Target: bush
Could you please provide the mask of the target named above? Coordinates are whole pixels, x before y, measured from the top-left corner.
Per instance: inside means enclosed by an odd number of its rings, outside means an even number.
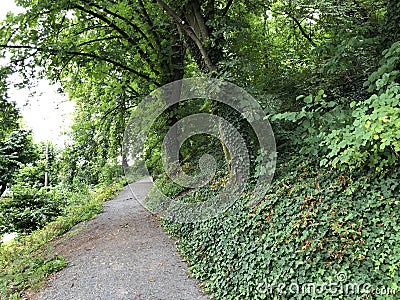
[[[0,243],[0,268],[1,272],[0,281],[0,299],[28,299],[20,294],[28,289],[37,290],[43,286],[43,282],[49,275],[58,271],[65,267],[67,264],[64,258],[53,252],[49,241],[70,229],[78,223],[91,218],[103,210],[103,201],[111,199],[120,191],[125,183],[122,180],[104,187],[97,187],[95,191],[80,187],[78,192],[69,192],[63,191],[63,194],[68,201],[68,205],[63,212],[63,215],[59,216],[40,229],[24,235],[5,243]]]
[[[0,235],[9,232],[24,232],[26,233],[42,227],[47,223],[62,213],[66,203],[65,193],[55,188],[28,189],[24,187],[13,186],[13,198],[0,201]]]
[[[322,89],[316,96],[311,95],[304,97],[299,95],[298,99],[303,98],[305,104],[300,112],[287,112],[273,116],[272,120],[282,120],[296,123],[298,126],[293,135],[293,140],[301,145],[301,153],[321,158],[320,162],[321,166],[329,167],[358,168],[367,166],[378,171],[392,166],[398,163],[400,155],[400,87],[399,83],[400,73],[400,43],[399,41],[383,52],[384,57],[381,62],[381,67],[370,75],[368,79],[364,84],[372,94],[369,98],[361,101],[355,101],[345,98],[328,101],[327,96]]]
[[[372,168],[380,169],[396,164],[400,156],[400,85],[392,83],[382,94],[378,95],[375,94],[365,101],[357,104],[354,102],[350,105],[355,108],[352,113],[354,119],[353,123],[341,129],[333,130],[329,133],[323,133],[322,138],[321,145],[326,145],[329,150],[325,159],[321,160],[321,165],[331,165],[335,167],[338,165],[347,165],[351,167],[361,167],[367,165]]]

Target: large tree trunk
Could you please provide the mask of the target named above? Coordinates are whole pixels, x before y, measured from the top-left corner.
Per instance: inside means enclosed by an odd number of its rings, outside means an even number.
[[[173,35],[172,40],[173,47],[169,59],[164,62],[169,65],[164,65],[163,68],[165,70],[169,70],[165,75],[163,80],[163,84],[166,84],[177,81],[182,80],[184,76],[184,65],[186,49],[179,30],[179,26],[177,29],[172,31]],[[177,127],[172,126],[178,122],[178,116],[179,102],[181,95],[181,85],[174,85],[175,89],[171,91],[165,100],[169,103],[176,103],[169,107],[168,111],[170,111],[169,117],[166,123],[167,127],[170,128],[170,138],[168,146],[170,153],[179,153],[179,147]],[[172,162],[172,166],[167,166],[167,168],[173,167],[175,170],[179,165],[179,161]],[[175,173],[174,171],[168,170],[170,172]]]
[[[182,10],[186,12],[183,13],[184,17],[180,16],[178,11],[175,11],[162,0],[157,0],[158,4],[167,12],[187,36],[188,49],[195,60],[200,69],[212,75],[210,76],[214,76],[218,73],[217,65],[223,58],[222,43],[210,43],[210,35],[214,29],[207,25],[206,15],[202,10],[201,3],[197,0],[188,1],[186,7]],[[229,174],[231,171],[231,157],[228,149],[221,139],[221,145],[223,149]],[[232,4],[232,1],[229,1],[223,12],[224,17]],[[215,107],[214,111],[218,111],[218,102],[215,102]],[[221,35],[220,39],[223,39],[222,33]]]
[[[192,1],[189,8],[190,13],[185,16],[185,20],[180,17],[177,12],[172,9],[162,0],[157,0],[157,2],[171,17],[177,24],[185,33],[188,38],[189,44],[194,43],[195,47],[197,51],[192,53],[193,57],[196,58],[201,57],[201,62],[204,62],[204,64],[210,73],[216,72],[217,70],[215,63],[212,60],[209,55],[209,51],[205,48],[204,38],[208,38],[208,32],[206,24],[202,14],[200,5],[197,0]],[[194,22],[192,25],[190,21]]]

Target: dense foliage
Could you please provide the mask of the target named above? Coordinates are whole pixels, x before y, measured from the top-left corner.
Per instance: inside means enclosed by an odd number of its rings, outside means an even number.
[[[75,122],[71,134],[72,142],[51,166],[18,123],[18,113],[5,97],[1,98],[0,163],[0,187],[14,185],[14,197],[0,203],[4,213],[0,220],[21,231],[38,228],[59,214],[65,214],[70,204],[62,187],[78,193],[88,185],[110,182],[121,174],[128,159],[121,154],[123,133],[131,113],[151,90],[178,79],[195,76],[216,77],[233,82],[255,95],[274,128],[279,156],[277,173],[268,194],[258,203],[248,203],[250,196],[244,192],[239,201],[221,216],[201,223],[181,225],[165,221],[164,226],[178,238],[181,252],[191,265],[191,270],[218,299],[286,299],[279,289],[270,290],[268,284],[298,284],[335,282],[339,273],[342,283],[370,283],[364,294],[297,294],[296,298],[353,299],[395,299],[397,295],[378,295],[381,288],[392,289],[400,293],[399,202],[400,126],[400,5],[397,0],[315,1],[307,0],[233,1],[229,0],[141,1],[76,0],[34,1],[17,0],[27,11],[18,15],[9,14],[0,30],[0,49],[10,63],[0,71],[2,79],[16,71],[23,76],[22,86],[41,76],[61,84],[62,88],[76,104]],[[217,160],[219,169],[213,181],[199,189],[188,190],[175,184],[165,175],[161,161],[161,144],[170,127],[185,116],[201,112],[223,116],[243,134],[249,151],[254,177],[262,169],[254,136],[245,120],[222,105],[209,100],[191,100],[173,106],[156,120],[146,143],[146,162],[159,187],[170,196],[188,202],[205,201],[225,185],[229,164],[229,156],[220,142],[203,134],[193,137],[182,145],[180,155],[182,168],[191,175],[198,172],[198,159],[205,153],[212,153]],[[43,171],[51,172],[57,170],[50,188],[42,187]],[[35,188],[27,193],[23,183]],[[157,200],[149,197],[150,204],[157,205]],[[3,82],[0,91],[5,95],[6,87]],[[20,221],[29,216],[29,223]]]
[[[27,235],[22,235],[17,239],[6,243],[0,244],[0,268],[2,276],[0,278],[0,299],[12,299],[31,298],[32,295],[23,295],[28,289],[35,290],[43,286],[44,279],[53,273],[58,271],[67,266],[67,263],[63,257],[53,252],[49,244],[52,240],[71,229],[75,225],[83,221],[91,218],[102,211],[104,202],[115,197],[122,187],[124,182],[120,182],[115,184],[109,184],[105,186],[90,190],[83,187],[78,191],[70,192],[65,192],[64,196],[68,201],[68,207],[64,207],[63,213],[46,224],[43,228],[34,231]],[[38,202],[42,201],[43,197],[36,201]]]
[[[397,295],[377,295],[382,287],[397,292],[400,284],[398,275],[400,265],[399,246],[399,169],[375,175],[362,171],[345,172],[336,170],[319,170],[318,165],[294,157],[286,163],[282,163],[275,181],[265,199],[255,206],[248,203],[248,196],[244,195],[233,207],[220,217],[201,223],[186,225],[165,223],[165,228],[179,239],[181,252],[191,266],[191,272],[203,281],[206,288],[218,299],[285,299],[289,296],[297,299],[309,299],[323,296],[324,299],[396,299]],[[345,287],[350,284],[359,284],[359,290],[354,289],[354,293],[348,292]],[[338,284],[331,289],[320,287],[331,282]],[[346,274],[345,280],[338,279],[338,274]],[[312,283],[317,292],[310,290]]]

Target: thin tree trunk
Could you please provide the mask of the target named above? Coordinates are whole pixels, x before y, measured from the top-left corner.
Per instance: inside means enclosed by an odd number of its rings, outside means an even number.
[[[0,183],[0,196],[2,196],[6,189],[7,185],[6,183]]]
[[[387,11],[385,17],[385,24],[383,28],[383,29],[385,33],[384,38],[384,42],[385,48],[390,47],[392,43],[396,42],[396,41],[400,40],[400,1],[398,0],[388,0],[387,9]]]

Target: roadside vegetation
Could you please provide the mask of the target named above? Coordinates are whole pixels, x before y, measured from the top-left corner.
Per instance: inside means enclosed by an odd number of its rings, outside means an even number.
[[[66,263],[63,257],[53,252],[49,243],[53,240],[69,230],[78,223],[92,218],[102,211],[103,202],[113,198],[124,185],[121,167],[108,168],[109,172],[103,172],[102,180],[74,179],[71,173],[79,170],[69,169],[68,158],[65,150],[61,150],[49,143],[34,144],[31,133],[20,125],[21,121],[18,111],[13,104],[2,98],[1,102],[3,114],[1,116],[2,126],[0,132],[0,180],[1,184],[0,211],[0,237],[6,237],[8,233],[14,235],[14,239],[0,243],[0,299],[19,299],[26,290],[35,290],[41,287],[47,276],[65,267]]]
[[[50,275],[64,268],[67,264],[63,257],[53,252],[50,242],[71,229],[75,225],[81,222],[89,219],[95,216],[102,211],[104,201],[113,199],[123,186],[123,181],[117,183],[104,186],[100,186],[94,189],[83,189],[79,191],[65,193],[64,196],[69,201],[68,205],[64,205],[60,212],[54,213],[55,217],[50,219],[45,224],[38,229],[29,232],[23,231],[16,239],[0,244],[0,269],[2,273],[0,280],[0,299],[19,299],[24,292],[28,290],[34,291],[42,287],[45,279]],[[29,209],[33,215],[38,215],[43,212],[36,207],[28,207],[27,204],[25,209]],[[22,216],[21,220],[29,220],[29,216]],[[53,199],[48,198],[47,202],[53,202]],[[19,210],[19,207],[14,207],[14,210]]]
[[[276,172],[268,193],[257,202],[249,202],[251,188],[245,191],[237,202],[222,215],[201,223],[183,224],[161,220],[166,230],[177,239],[182,256],[188,261],[192,273],[216,299],[398,299],[400,294],[400,234],[399,230],[400,172],[400,5],[397,0],[363,0],[340,2],[332,0],[254,1],[241,0],[135,1],[19,1],[27,12],[17,15],[9,14],[0,30],[0,49],[10,63],[2,67],[1,101],[0,158],[0,188],[10,187],[12,192],[1,201],[0,232],[15,231],[21,233],[21,238],[1,248],[7,275],[2,288],[7,295],[35,285],[40,279],[29,279],[29,265],[40,270],[39,277],[61,268],[65,263],[60,257],[46,256],[47,232],[63,232],[80,220],[92,216],[98,205],[88,190],[100,184],[106,187],[122,174],[122,167],[129,165],[129,158],[122,155],[123,136],[129,117],[146,95],[159,87],[179,79],[193,77],[214,77],[235,83],[253,95],[265,112],[274,130],[278,156]],[[197,113],[207,113],[223,117],[243,135],[250,158],[251,172],[250,188],[261,169],[257,141],[246,120],[225,106],[207,99],[192,99],[175,105],[164,112],[153,124],[145,146],[145,162],[158,187],[167,195],[185,202],[205,201],[222,190],[228,181],[229,157],[219,141],[206,135],[196,135],[187,140],[180,149],[181,167],[189,174],[198,174],[198,160],[205,153],[213,155],[218,165],[217,176],[208,184],[195,190],[176,185],[163,170],[161,152],[163,139],[172,125],[187,116]],[[44,159],[43,146],[33,145],[29,133],[18,124],[18,113],[8,100],[6,78],[16,72],[24,79],[19,86],[26,86],[41,77],[58,83],[76,105],[75,121],[71,135],[72,143],[62,152],[50,146],[52,155]],[[12,263],[7,247],[17,247],[30,241],[19,263]],[[50,184],[43,186],[44,171],[49,173]],[[326,289],[328,283],[337,283],[337,289]],[[42,257],[35,260],[36,249],[41,249]],[[73,215],[73,221],[61,221]],[[318,291],[308,291],[313,284]]]

